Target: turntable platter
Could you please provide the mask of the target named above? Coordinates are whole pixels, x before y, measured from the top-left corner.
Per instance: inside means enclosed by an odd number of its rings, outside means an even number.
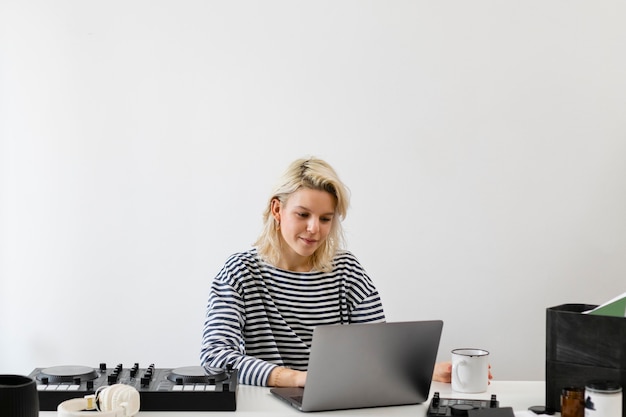
[[[43,378],[48,378],[48,381],[52,383],[67,382],[73,382],[76,378],[80,378],[80,382],[96,379],[98,375],[94,369],[90,367],[80,366],[56,366],[43,369],[41,371],[37,376],[37,380],[43,380]]]
[[[226,379],[229,377],[223,369],[212,369],[208,373],[202,366],[190,366],[173,369],[166,378],[172,382],[180,381],[185,384],[194,383],[206,383],[211,379],[215,381],[221,381]]]

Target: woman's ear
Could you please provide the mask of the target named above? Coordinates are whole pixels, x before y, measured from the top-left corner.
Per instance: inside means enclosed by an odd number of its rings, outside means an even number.
[[[275,198],[271,200],[270,207],[272,216],[273,216],[278,223],[280,223],[280,215],[281,203],[279,199]]]

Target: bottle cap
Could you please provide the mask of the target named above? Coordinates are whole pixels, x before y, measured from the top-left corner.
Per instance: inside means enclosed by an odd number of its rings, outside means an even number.
[[[594,380],[586,383],[586,390],[595,392],[612,393],[617,393],[622,391],[622,387],[620,385],[617,381],[605,380]]]

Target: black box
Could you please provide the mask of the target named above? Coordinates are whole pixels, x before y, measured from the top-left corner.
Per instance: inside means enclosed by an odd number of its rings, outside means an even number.
[[[585,387],[586,382],[597,379],[618,381],[626,391],[626,318],[584,314],[582,312],[593,309],[597,305],[577,304],[566,304],[548,308],[546,318],[546,406],[560,411],[560,398],[562,387]],[[626,417],[626,396],[622,393],[623,411],[622,416]]]

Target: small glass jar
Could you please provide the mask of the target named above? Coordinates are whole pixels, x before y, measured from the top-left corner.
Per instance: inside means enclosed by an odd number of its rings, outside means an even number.
[[[585,417],[622,417],[622,388],[619,383],[612,381],[598,381],[589,381],[585,387]]]
[[[584,417],[584,396],[585,392],[584,388],[580,387],[567,387],[562,389],[561,398],[561,417]]]

